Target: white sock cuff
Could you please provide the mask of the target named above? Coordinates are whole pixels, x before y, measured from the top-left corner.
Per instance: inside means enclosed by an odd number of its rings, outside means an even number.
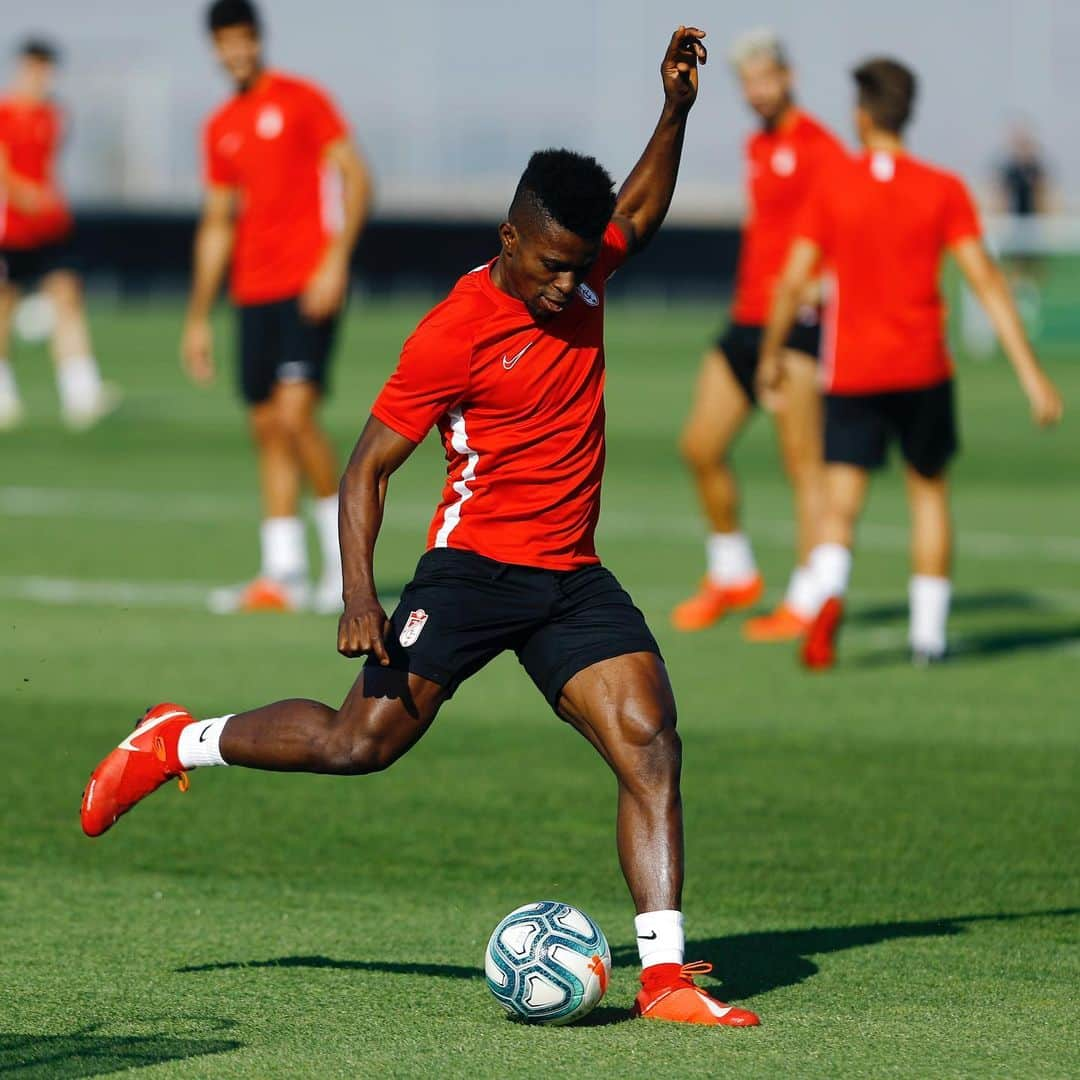
[[[300,517],[273,517],[262,520],[260,531],[262,554],[262,572],[264,576],[280,581],[307,576],[307,556],[304,524]]]
[[[757,567],[750,541],[746,534],[740,531],[726,533],[712,533],[707,537],[706,546],[709,577],[717,584],[730,585],[745,583],[757,574]]]
[[[180,733],[177,749],[178,757],[183,768],[188,769],[211,766],[224,766],[228,764],[220,754],[220,739],[225,726],[234,714],[229,714],[221,717],[197,721],[185,726]]]
[[[809,566],[798,566],[792,571],[785,597],[785,604],[798,615],[806,619],[812,619],[817,612],[816,593],[813,574]]]
[[[947,645],[947,625],[952,592],[951,582],[948,578],[926,575],[912,575],[909,585],[910,623],[909,628],[909,644],[913,649],[935,655],[944,655]]]
[[[312,503],[312,510],[314,518],[319,525],[332,525],[336,530],[338,520],[339,496],[335,493],[328,496],[314,499]]]
[[[822,602],[832,597],[842,596],[847,592],[852,564],[852,553],[850,549],[839,543],[823,543],[814,548],[810,555],[809,564]]]
[[[685,951],[685,938],[682,912],[677,910],[662,910],[635,915],[635,930],[642,968],[664,963],[683,963]]]

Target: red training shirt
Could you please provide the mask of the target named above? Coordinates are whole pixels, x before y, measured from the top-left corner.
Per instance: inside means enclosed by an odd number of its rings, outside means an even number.
[[[822,355],[827,391],[838,394],[859,394],[927,388],[948,379],[953,372],[945,334],[945,308],[939,285],[941,259],[948,248],[963,240],[981,235],[979,221],[969,193],[960,178],[909,156],[873,151],[853,157],[813,194],[799,223],[798,234],[819,245],[833,281],[825,313]]]
[[[846,151],[837,138],[817,120],[800,110],[794,110],[776,131],[759,130],[746,141],[746,171],[749,214],[743,228],[732,316],[736,323],[762,325],[767,321],[773,292],[786,262],[798,216],[809,194],[820,180],[827,180],[833,168],[846,157]]]
[[[238,219],[232,262],[231,293],[237,304],[266,303],[299,295],[316,269],[335,226],[328,202],[329,187],[323,157],[327,147],[347,134],[347,125],[327,95],[311,83],[275,71],[266,71],[249,91],[236,94],[208,119],[204,133],[205,178],[207,185],[234,188],[238,194]]]
[[[58,241],[70,231],[72,224],[70,212],[59,189],[55,174],[55,163],[63,136],[64,120],[62,110],[52,102],[36,102],[10,97],[0,100],[0,144],[6,156],[9,170],[20,178],[44,186],[53,197],[52,203],[41,212],[32,214],[15,207],[0,187],[0,246],[11,249],[27,249]]]
[[[448,297],[425,317],[403,347],[399,363],[372,407],[374,417],[417,444],[437,424],[448,460],[447,482],[429,531],[428,548],[461,548],[506,563],[564,571],[599,562],[594,545],[605,453],[603,310],[606,280],[627,257],[627,241],[617,225],[608,224],[598,258],[566,308],[541,326],[535,322],[523,303],[497,288],[490,277],[493,261],[460,278]]]

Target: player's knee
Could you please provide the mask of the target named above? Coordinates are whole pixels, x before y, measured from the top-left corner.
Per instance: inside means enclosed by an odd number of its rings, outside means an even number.
[[[715,448],[694,429],[686,429],[679,439],[679,451],[686,465],[694,471],[698,472],[717,467],[722,463],[722,457],[715,452]]]
[[[676,719],[673,710],[653,705],[640,708],[628,708],[621,718],[620,730],[622,746],[615,760],[620,763],[620,779],[629,784],[643,784],[650,787],[669,784],[677,780],[681,767],[682,753],[681,740],[676,729]]]
[[[65,271],[61,271],[50,275],[47,286],[47,292],[51,300],[61,314],[77,311],[81,307],[82,297],[81,287],[78,279],[75,275]]]
[[[315,422],[313,410],[300,406],[279,409],[277,415],[277,422],[283,437],[292,442],[296,442],[310,435],[315,429]]]
[[[337,738],[333,740],[329,750],[330,764],[333,772],[343,775],[367,775],[385,770],[398,758],[388,741],[366,732],[345,731]]]

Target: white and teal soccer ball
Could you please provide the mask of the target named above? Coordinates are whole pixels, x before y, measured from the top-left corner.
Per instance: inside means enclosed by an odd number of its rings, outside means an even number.
[[[578,908],[555,901],[540,901],[520,907],[505,917],[494,930],[486,947],[485,968],[488,986],[499,1003],[515,1018],[532,1023],[558,1025],[571,1023],[587,1015],[606,992],[611,968],[611,955],[607,940],[597,924]]]

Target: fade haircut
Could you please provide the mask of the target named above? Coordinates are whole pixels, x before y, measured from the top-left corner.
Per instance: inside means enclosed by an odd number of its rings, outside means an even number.
[[[552,221],[578,236],[588,240],[600,240],[612,216],[615,205],[614,183],[610,175],[594,158],[563,149],[547,149],[533,154],[519,182],[509,210],[509,218],[516,223],[528,219],[540,226]]]
[[[31,59],[51,64],[57,64],[59,60],[59,49],[50,41],[39,37],[27,38],[17,49],[17,54],[20,58]]]
[[[207,27],[211,34],[219,30],[239,26],[250,26],[257,36],[261,30],[258,12],[251,0],[216,0],[208,7],[206,19]]]
[[[911,117],[917,90],[917,79],[913,72],[903,64],[891,58],[880,57],[867,60],[854,69],[852,74],[857,87],[857,103],[869,114],[874,126],[897,135],[901,134]]]
[[[787,50],[775,30],[768,27],[757,27],[742,34],[735,40],[728,53],[729,62],[736,72],[749,60],[761,58],[768,59],[782,69],[789,69],[790,64]]]

